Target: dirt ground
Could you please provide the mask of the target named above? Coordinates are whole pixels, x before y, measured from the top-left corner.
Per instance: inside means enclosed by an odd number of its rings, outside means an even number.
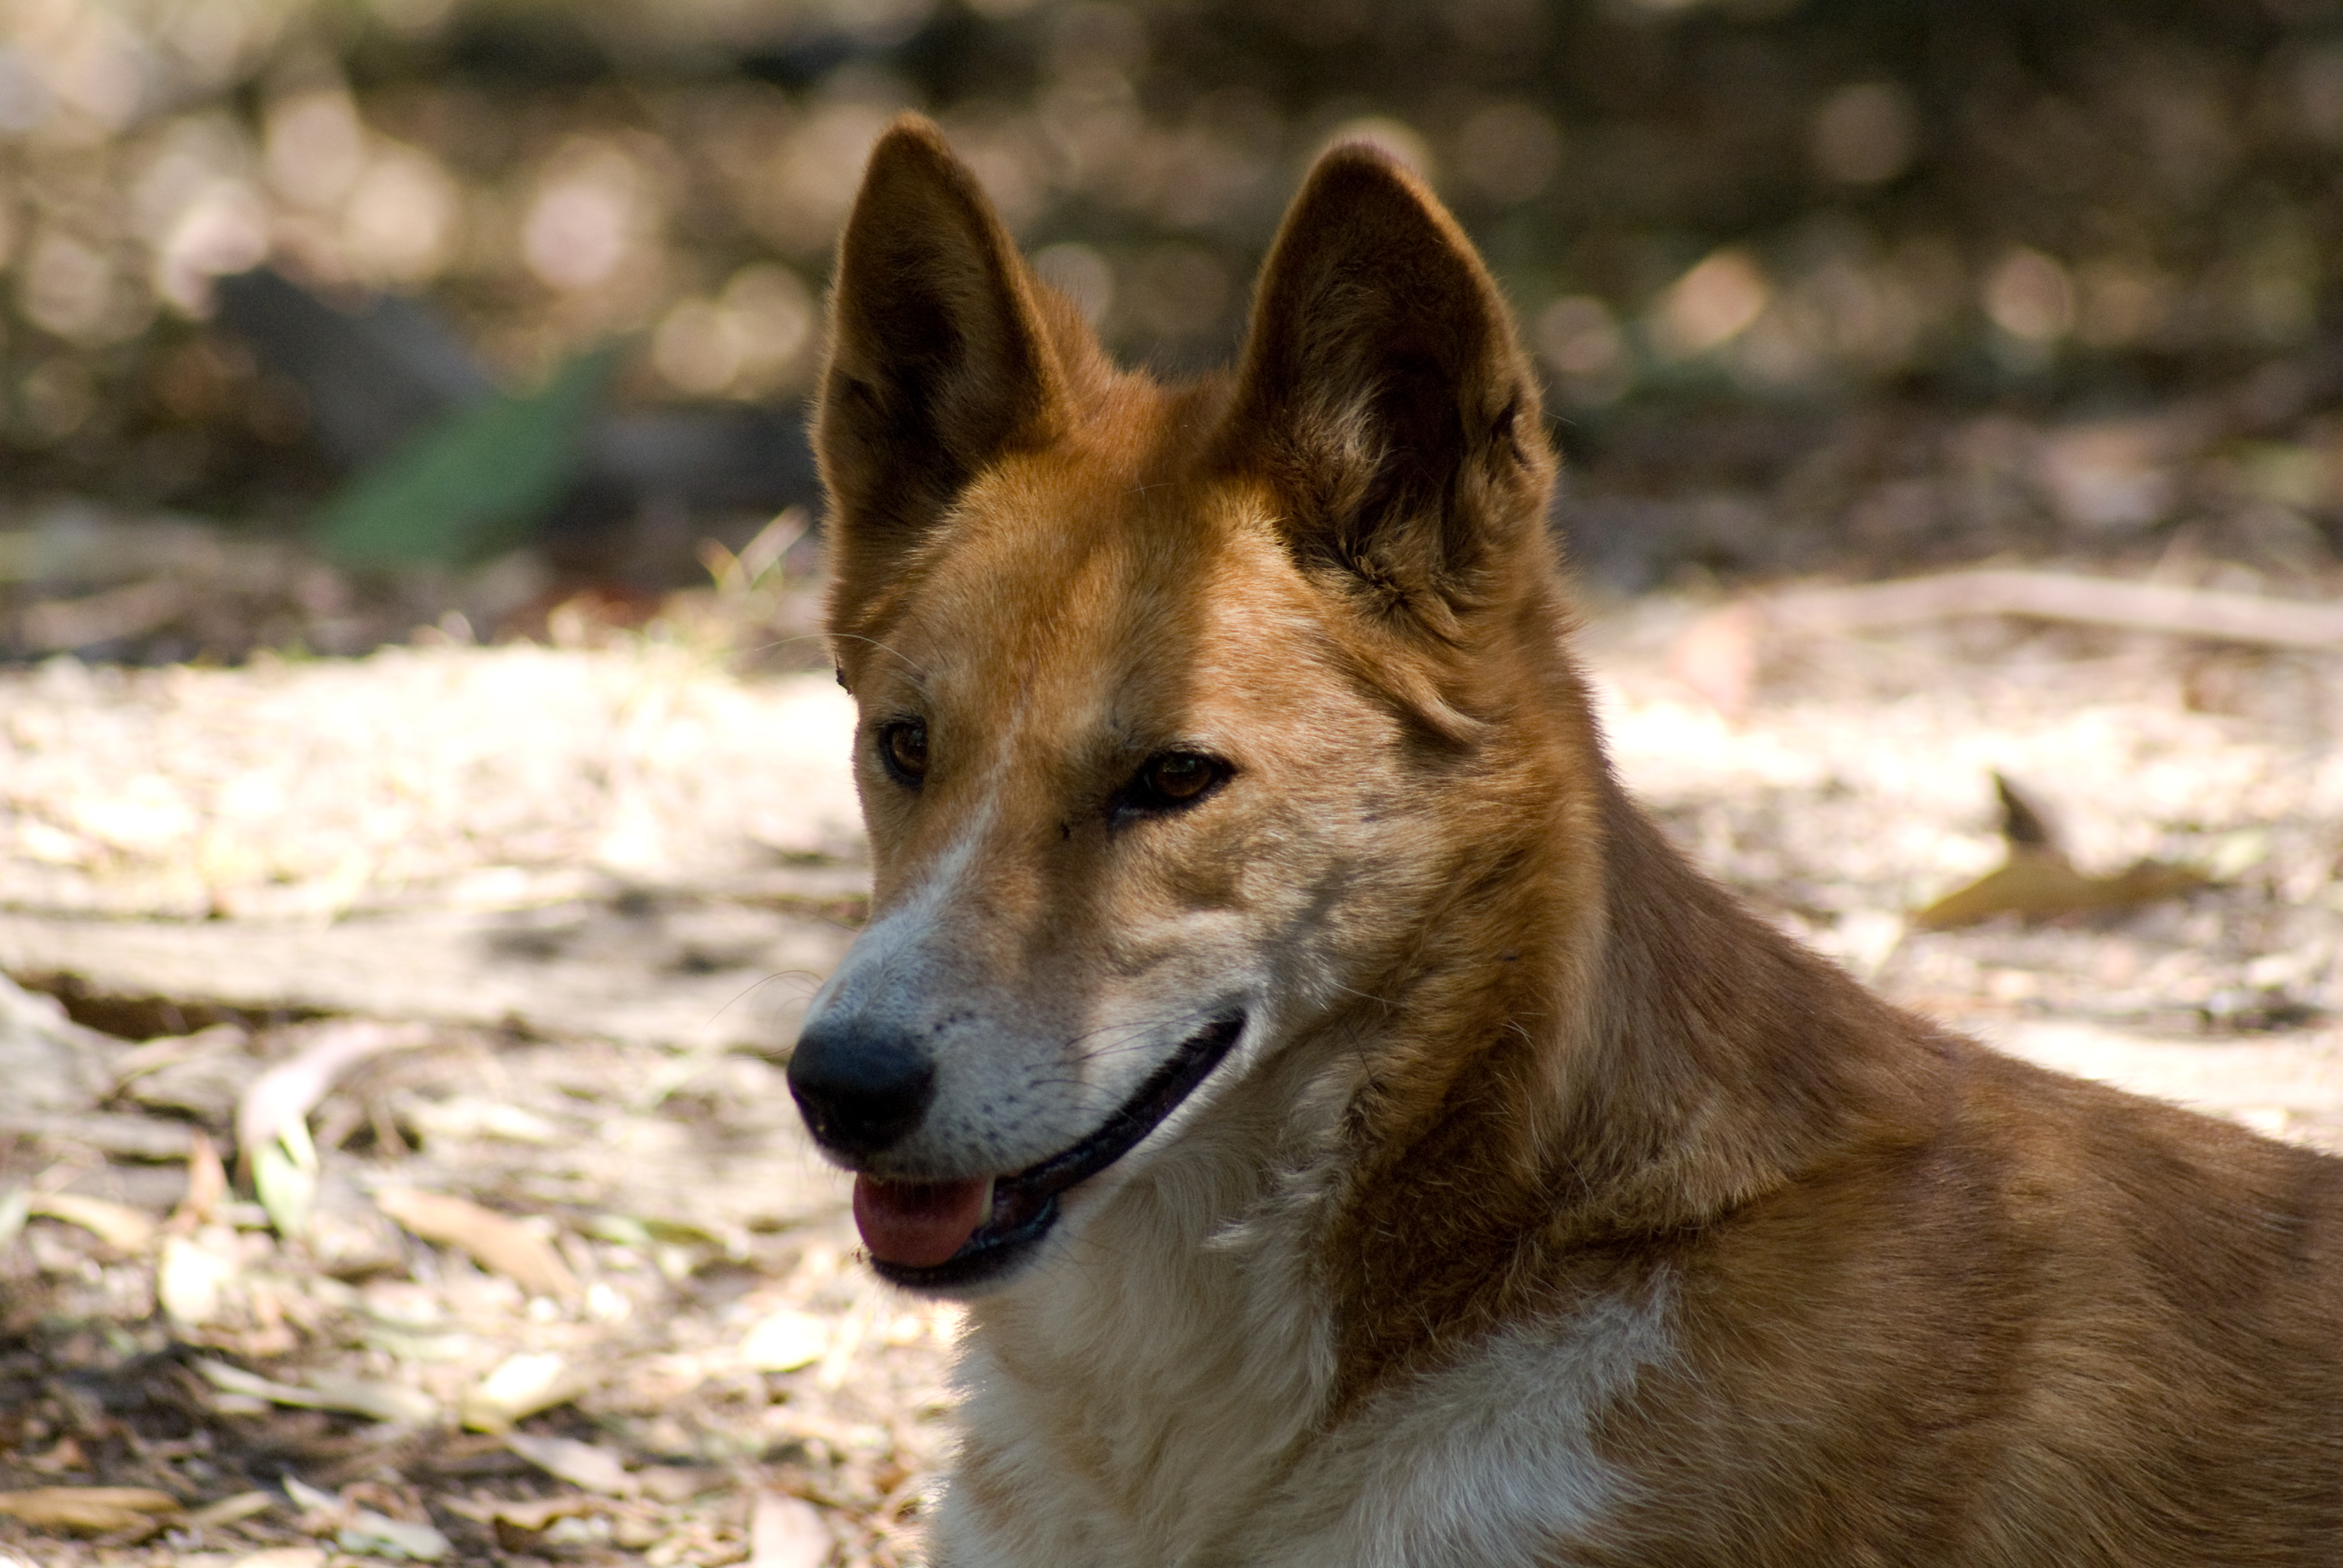
[[[946,1449],[952,1313],[880,1289],[858,1263],[842,1181],[809,1155],[773,1058],[862,914],[862,855],[843,760],[850,710],[825,674],[755,674],[659,628],[585,647],[472,647],[444,638],[362,658],[127,671],[58,660],[0,677],[0,970],[27,989],[1,994],[0,1282],[0,1563],[295,1566],[397,1560],[891,1564],[916,1561],[923,1505]],[[1685,661],[1711,603],[1649,596],[1594,615],[1584,638],[1622,772],[1686,848],[1765,912],[1896,997],[2022,1054],[2205,1107],[2275,1136],[2343,1146],[2343,652],[2250,652],[2141,634],[1961,618],[1877,636],[1748,636],[1729,701]],[[2191,874],[2178,896],[2037,920],[1926,930],[1910,914],[2000,862],[1996,772],[2034,799],[2085,874],[2152,859]]]

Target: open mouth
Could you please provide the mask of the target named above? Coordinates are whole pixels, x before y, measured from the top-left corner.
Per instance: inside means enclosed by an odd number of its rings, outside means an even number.
[[[865,1175],[857,1178],[853,1208],[878,1273],[900,1286],[933,1289],[968,1286],[999,1277],[1031,1251],[1060,1217],[1059,1194],[1107,1168],[1151,1133],[1210,1074],[1238,1040],[1246,1020],[1242,1012],[1214,1021],[1187,1040],[1098,1130],[1080,1142],[1012,1175],[944,1183],[888,1182]],[[940,1261],[925,1261],[926,1255],[950,1246],[954,1237],[960,1240]]]

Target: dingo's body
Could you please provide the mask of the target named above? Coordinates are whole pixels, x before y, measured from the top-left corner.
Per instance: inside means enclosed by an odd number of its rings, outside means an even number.
[[[856,1211],[878,1267],[909,1287],[970,1296],[964,1442],[937,1533],[948,1568],[1399,1568],[1403,1565],[2305,1564],[2343,1562],[2343,1163],[2008,1060],[1896,1010],[1755,919],[1677,856],[1614,783],[1564,641],[1569,617],[1543,520],[1552,476],[1534,384],[1494,288],[1454,225],[1412,179],[1371,151],[1338,150],[1313,172],[1265,267],[1248,348],[1233,375],[1173,389],[1111,368],[1075,314],[1031,279],[965,168],[911,121],[881,141],[842,246],[819,444],[832,499],[833,647],[862,715],[856,756],[877,868],[872,922],[815,1002],[790,1072],[821,1141],[859,1173]]]

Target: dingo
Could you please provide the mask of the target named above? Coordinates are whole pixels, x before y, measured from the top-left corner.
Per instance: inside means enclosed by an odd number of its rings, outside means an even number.
[[[817,443],[830,498],[833,651],[860,712],[854,758],[876,864],[872,920],[815,1000],[789,1072],[815,1136],[855,1177],[854,1211],[876,1269],[907,1289],[968,1298],[963,1441],[933,1547],[951,1568],[1497,1565],[2314,1564],[2343,1561],[2343,1163],[2002,1057],[1875,999],[1691,869],[1614,782],[1564,640],[1570,611],[1544,521],[1553,469],[1535,383],[1499,296],[1463,235],[1419,182],[1372,149],[1339,148],[1315,166],[1272,247],[1235,372],[1173,388],[1112,367],[1071,306],[1035,281],[971,176],[927,123],[907,118],[879,143],[840,251]]]

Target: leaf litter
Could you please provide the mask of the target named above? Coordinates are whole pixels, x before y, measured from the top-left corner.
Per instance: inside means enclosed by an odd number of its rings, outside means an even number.
[[[43,989],[0,986],[0,1053],[39,1093],[0,1121],[0,1548],[43,1563],[318,1568],[330,1560],[890,1565],[912,1562],[948,1441],[953,1312],[888,1292],[859,1262],[842,1185],[807,1150],[778,1067],[794,1014],[755,999],[803,996],[859,913],[830,891],[860,877],[839,706],[805,678],[740,675],[686,649],[622,639],[598,649],[411,648],[364,661],[222,670],[0,674],[0,969]],[[1770,916],[1899,997],[2015,1049],[2193,1100],[2276,1134],[2342,1148],[2343,660],[2318,649],[2243,650],[2115,629],[1996,622],[1865,628],[1726,651],[1729,681],[1689,680],[1677,645],[1715,607],[1690,596],[1621,605],[1590,628],[1597,689],[1624,772],[1680,842]],[[2099,879],[2144,862],[2192,872],[2157,900],[2017,906],[1946,930],[1915,913],[2027,856]],[[576,990],[598,971],[657,1005],[579,1007]],[[187,954],[235,956],[241,990]],[[494,1010],[433,999],[493,993]]]

